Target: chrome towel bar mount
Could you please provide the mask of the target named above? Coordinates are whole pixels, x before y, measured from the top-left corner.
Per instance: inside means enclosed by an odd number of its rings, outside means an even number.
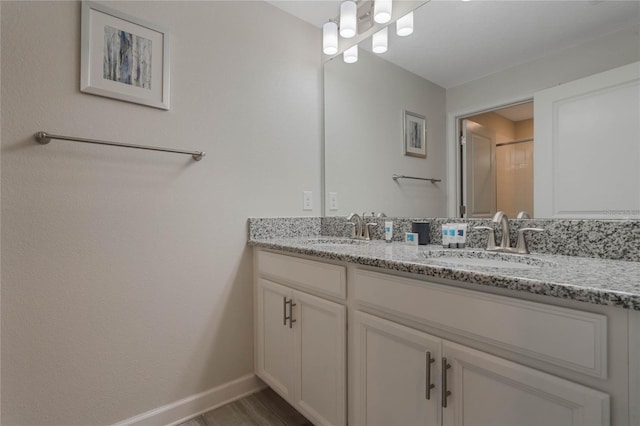
[[[443,181],[441,179],[433,178],[427,178],[415,177],[402,175],[392,174],[392,179],[397,182],[399,178],[400,179],[408,179],[419,180],[430,181],[431,183],[435,183]]]
[[[43,131],[35,133],[35,137],[38,142],[44,145],[49,143],[52,139],[63,140],[86,143],[105,145],[129,148],[157,151],[191,155],[195,161],[200,161],[207,153],[203,151],[189,151],[142,145],[131,144],[116,142],[83,138],[50,134]]]

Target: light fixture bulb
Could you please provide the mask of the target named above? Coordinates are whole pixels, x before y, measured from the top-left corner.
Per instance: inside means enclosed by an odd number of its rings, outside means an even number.
[[[358,46],[357,44],[344,51],[343,56],[344,62],[349,64],[357,62],[358,58]]]
[[[385,53],[388,48],[388,27],[386,27],[373,34],[372,39],[372,49],[374,53]]]
[[[324,54],[329,55],[335,55],[338,51],[338,25],[334,22],[329,21],[323,25],[323,50]]]
[[[348,0],[342,3],[340,7],[340,35],[344,38],[350,38],[354,37],[357,33],[357,6],[355,2],[356,1]]]
[[[391,20],[392,12],[392,0],[375,0],[374,7],[374,22],[383,24],[388,22]]]
[[[407,36],[413,33],[414,27],[414,21],[413,12],[411,12],[406,15],[400,18],[396,22],[396,31],[398,36]]]

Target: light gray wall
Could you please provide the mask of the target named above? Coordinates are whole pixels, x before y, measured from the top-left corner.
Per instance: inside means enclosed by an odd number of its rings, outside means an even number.
[[[172,34],[172,66],[171,111],[166,111],[80,93],[80,2],[15,2],[1,1],[2,107],[2,416],[3,424],[80,425],[113,423],[232,380],[253,371],[252,285],[251,254],[245,244],[247,216],[320,215],[321,93],[320,30],[263,2],[115,2],[107,5],[167,28]],[[197,164],[186,156],[55,141],[42,147],[31,136],[38,130],[84,137],[207,151],[207,157]],[[302,212],[302,190],[312,190],[316,198],[313,212]]]
[[[447,112],[455,112],[477,108],[482,108],[490,104],[499,105],[505,102],[510,102],[514,99],[532,97],[535,92],[640,60],[640,26],[632,26],[534,61],[513,67],[447,90]]]
[[[446,168],[445,115],[445,89],[435,84],[386,61],[374,54],[361,49],[358,62],[354,64],[345,64],[340,56],[325,65],[325,183],[326,193],[337,192],[339,210],[330,211],[327,200],[326,215],[346,215],[350,212],[385,212],[388,216],[409,217],[437,217],[446,214],[446,185],[412,180],[392,181],[393,174],[444,179]],[[404,109],[427,117],[427,159],[405,156],[403,152],[403,114]]]

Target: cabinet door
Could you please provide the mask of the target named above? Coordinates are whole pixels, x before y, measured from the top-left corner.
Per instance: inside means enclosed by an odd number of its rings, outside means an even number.
[[[293,346],[292,331],[284,320],[288,308],[284,302],[291,299],[292,291],[286,287],[264,279],[259,279],[257,286],[256,332],[257,336],[256,359],[256,374],[287,400],[293,400]]]
[[[574,383],[467,347],[448,342],[443,342],[443,360],[451,366],[446,372],[447,388],[451,393],[447,399],[447,407],[443,409],[443,422],[444,426],[459,425],[487,426],[500,425],[534,425],[538,426],[603,425],[609,425],[609,395]]]
[[[314,424],[321,425],[328,424],[337,426],[346,424],[346,307],[302,292],[294,291],[294,335],[295,345],[294,354],[296,374],[296,399],[295,404]]]
[[[439,403],[440,387],[440,356],[441,340],[416,330],[376,317],[360,312],[354,312],[354,320],[353,375],[353,390],[354,402],[352,406],[354,425],[378,425],[382,426],[397,425],[439,425],[441,410]],[[427,396],[427,384],[434,385]],[[428,364],[428,355],[434,361]]]

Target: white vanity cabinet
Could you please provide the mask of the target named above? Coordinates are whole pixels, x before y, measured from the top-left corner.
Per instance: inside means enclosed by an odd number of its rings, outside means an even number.
[[[609,396],[603,393],[459,344],[453,343],[391,321],[357,311],[354,315],[354,389],[353,418],[356,425],[560,425],[609,425]]]
[[[432,278],[346,263],[328,262],[255,248],[255,272],[256,374],[315,424],[348,425],[439,425],[630,425],[637,416],[637,376],[629,358],[637,352],[637,338],[630,335],[640,328],[640,314],[630,328],[627,310],[552,300],[535,296],[512,297],[512,293],[500,291],[490,292],[461,287],[459,283],[433,282]]]
[[[346,425],[346,307],[342,304],[313,295],[300,289],[305,288],[320,293],[335,292],[334,297],[344,299],[346,268],[257,250],[256,315],[256,374],[316,425]]]
[[[440,364],[442,345],[441,339],[399,324],[361,312],[355,312],[353,318],[353,337],[350,347],[353,362],[351,375],[354,397],[350,405],[354,425],[437,425],[441,424],[440,389]]]
[[[610,425],[609,398],[607,394],[465,346],[443,341],[442,369],[447,365],[447,371],[441,375],[446,381],[446,387],[442,384],[443,391],[452,392],[446,398],[446,408],[443,408],[443,422],[444,426],[465,425]]]
[[[353,315],[352,361],[350,365],[353,390],[352,418],[355,425],[386,425],[395,424],[418,425],[606,425],[610,423],[609,398],[607,394],[467,346],[452,342],[390,320],[356,310]],[[458,333],[492,339],[495,344],[515,347],[535,335],[546,335],[554,339],[565,333],[568,340],[551,340],[548,349],[542,348],[536,353],[521,345],[531,355],[549,359],[556,345],[574,344],[579,351],[563,348],[556,361],[560,365],[581,360],[580,351],[590,347],[590,355],[606,347],[603,316],[555,307],[551,309],[531,302],[515,301],[500,296],[484,295],[476,299],[477,309],[468,304],[469,291],[445,287],[368,271],[356,271],[355,276],[355,299],[364,307],[371,307],[399,318],[449,328],[458,327]],[[515,333],[484,329],[499,316],[504,323],[503,327],[514,329]],[[520,322],[522,317],[537,321],[526,328]],[[569,327],[583,324],[576,337]],[[549,325],[555,329],[545,330]]]

